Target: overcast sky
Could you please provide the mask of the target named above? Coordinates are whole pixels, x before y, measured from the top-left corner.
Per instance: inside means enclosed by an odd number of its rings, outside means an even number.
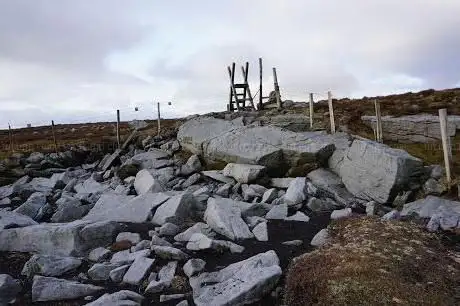
[[[276,66],[283,99],[306,101],[310,91],[321,93],[331,89],[336,97],[388,94],[430,88],[446,88],[460,86],[460,0],[218,0],[169,0],[0,0],[0,128],[7,126],[9,121],[13,126],[46,124],[53,119],[58,123],[106,120],[114,120],[116,108],[121,109],[122,119],[154,117],[153,101],[172,102],[171,107],[164,103],[162,109],[165,117],[170,117],[224,110],[228,97],[228,78],[226,66],[233,61],[240,65],[249,60],[253,94],[258,89],[258,57],[264,58],[265,96],[273,87],[271,68]],[[133,111],[135,106],[140,107],[137,113]]]

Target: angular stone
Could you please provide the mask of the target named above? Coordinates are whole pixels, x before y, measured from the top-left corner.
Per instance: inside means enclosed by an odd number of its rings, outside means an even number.
[[[271,188],[264,192],[263,196],[262,197],[262,203],[272,203],[272,201],[276,199],[278,195],[278,193],[277,189],[273,188]]]
[[[178,299],[182,299],[186,296],[183,294],[174,294],[170,295],[160,295],[160,303],[166,302]]]
[[[155,149],[151,149],[147,152],[141,153],[133,156],[127,163],[135,164],[136,165],[140,166],[141,169],[152,169],[157,168],[159,160],[163,160],[169,158],[169,154],[166,152],[162,150]]]
[[[381,219],[386,221],[393,220],[398,220],[400,217],[400,212],[396,210],[392,210],[383,216],[382,217]]]
[[[206,263],[207,262],[201,259],[191,259],[186,262],[187,263],[183,266],[183,270],[185,274],[189,277],[191,277],[201,272],[205,267]]]
[[[435,179],[431,178],[427,180],[423,186],[423,191],[424,189],[425,194],[430,195],[441,195],[444,191],[445,193],[445,188],[443,184]]]
[[[323,229],[317,233],[313,238],[310,243],[313,247],[314,246],[318,247],[323,245],[328,242],[328,241],[330,238],[329,232],[327,229]]]
[[[284,197],[284,203],[289,204],[287,205],[292,206],[303,203],[307,199],[306,188],[306,179],[303,177],[296,177],[290,184],[288,188]]]
[[[104,164],[101,165],[101,170],[105,172],[106,171],[110,168],[119,157],[121,153],[121,149],[116,149],[114,153],[110,155],[110,157],[105,160]]]
[[[188,259],[189,256],[185,253],[178,249],[173,247],[161,246],[152,245],[151,248],[154,253],[159,257],[166,260],[176,260],[180,261]]]
[[[120,222],[142,223],[147,222],[152,213],[153,209],[167,201],[170,197],[169,195],[162,193],[148,193],[137,197],[120,195],[108,193],[102,195],[95,205],[83,219],[83,220],[96,221],[108,220]]]
[[[131,253],[129,250],[123,250],[125,251],[121,251],[114,254],[113,255],[110,261],[110,263],[115,263],[130,264],[136,260],[137,258],[150,256],[151,252],[150,250],[143,250]]]
[[[434,215],[441,214],[460,215],[460,202],[445,199],[434,196],[428,196],[424,199],[421,199],[404,205],[403,209],[401,212],[401,216],[407,216],[412,214],[416,214],[422,218],[430,218]]]
[[[147,249],[149,249],[151,244],[151,241],[147,240],[142,240],[134,246],[132,246],[130,250],[134,253],[135,252]]]
[[[181,166],[180,174],[184,176],[188,176],[194,173],[198,172],[202,170],[202,165],[198,155],[192,155],[182,167]]]
[[[198,251],[199,250],[207,250],[212,249],[220,252],[228,250],[232,253],[241,253],[244,251],[244,247],[241,246],[229,241],[221,240],[214,240],[200,233],[195,233],[197,234],[193,234],[186,246],[188,250]]]
[[[69,222],[74,221],[80,219],[89,212],[91,208],[90,205],[82,205],[81,201],[77,199],[69,199],[61,198],[55,203],[59,206],[56,211],[51,218],[51,222],[57,223],[64,222]]]
[[[27,216],[37,221],[39,221],[37,218],[38,214],[40,210],[46,203],[46,195],[40,192],[35,192],[37,193],[34,193],[28,198],[26,202],[14,210],[14,212]]]
[[[94,249],[89,253],[88,258],[91,261],[95,262],[99,262],[105,260],[109,258],[111,254],[111,251],[103,247],[99,247],[95,249]]]
[[[62,275],[67,272],[75,269],[79,267],[83,262],[79,259],[71,257],[66,257],[43,255],[33,255],[25,264],[22,270],[21,274],[26,276],[30,278],[36,274],[47,276],[58,276]]]
[[[222,171],[216,170],[209,170],[207,171],[202,171],[201,174],[208,177],[212,179],[220,182],[227,183],[234,185],[235,184],[235,180],[233,178],[227,177],[222,174]]]
[[[249,228],[253,228],[257,225],[262,222],[267,222],[267,220],[265,218],[256,216],[252,216],[254,217],[249,217],[245,218],[246,223],[248,224]]]
[[[115,283],[119,283],[122,282],[124,276],[128,270],[130,266],[130,264],[126,265],[124,265],[114,269],[110,271],[109,276],[110,280]]]
[[[265,222],[261,222],[257,226],[256,225],[252,231],[255,237],[258,241],[268,241],[268,232],[267,223]]]
[[[193,234],[198,233],[204,234],[210,238],[212,238],[216,235],[212,231],[211,227],[207,224],[200,222],[198,222],[183,232],[179,234],[174,237],[174,240],[180,242],[188,242],[192,236]]]
[[[315,187],[319,188],[323,197],[327,196],[333,199],[342,205],[346,206],[353,202],[354,197],[345,187],[340,177],[336,174],[331,171],[326,169],[321,168],[315,170],[308,173],[307,178],[309,178]]]
[[[166,223],[162,225],[159,230],[159,235],[162,236],[173,236],[177,234],[180,230],[180,228],[176,225],[172,223]]]
[[[143,195],[147,193],[154,193],[163,192],[164,188],[161,184],[158,179],[154,178],[154,176],[147,170],[143,169],[136,174],[136,177],[134,183],[134,187],[138,195]]]
[[[410,155],[405,151],[391,148],[385,145],[375,142],[355,139],[350,147],[344,151],[343,158],[333,163],[330,162],[330,166],[341,178],[348,191],[357,197],[368,201],[373,200],[379,203],[386,203],[391,201],[400,192],[405,190],[409,184],[418,181],[423,173],[423,164],[421,160]]]
[[[125,283],[133,285],[139,285],[146,275],[151,268],[154,262],[154,259],[147,258],[143,257],[138,257],[133,263],[130,267],[126,273],[123,278],[123,283]]]
[[[189,214],[190,207],[193,207],[194,198],[193,198],[192,194],[186,193],[178,195],[172,197],[159,207],[157,209],[152,219],[152,223],[159,225],[162,225],[168,222],[176,224],[180,224]]]
[[[223,175],[227,176],[232,177],[238,182],[243,183],[250,183],[254,181],[265,174],[265,167],[263,166],[247,164],[242,164],[228,163],[223,170]]]
[[[86,194],[91,194],[102,193],[106,191],[109,187],[109,186],[100,183],[96,181],[92,178],[90,178],[81,183],[77,184],[74,188],[77,193]]]
[[[92,266],[88,271],[88,275],[92,280],[97,281],[105,281],[109,279],[110,277],[110,272],[115,269],[123,265],[120,263],[109,263],[105,262],[107,263],[97,263]]]
[[[323,199],[319,199],[314,197],[312,197],[308,199],[307,206],[309,209],[315,212],[326,211],[334,210],[334,209],[339,207],[339,204],[328,198]]]
[[[190,284],[193,290],[193,297],[194,301],[197,306],[208,305],[218,306],[223,305],[235,305],[255,302],[274,289],[282,272],[279,266],[279,259],[274,251],[267,251],[269,252],[259,254],[245,260],[232,264],[225,268],[219,271],[210,273],[203,273],[196,277],[190,278]]]
[[[185,189],[193,185],[198,183],[201,179],[201,174],[199,173],[195,173],[189,177],[182,183],[181,187]]]
[[[229,197],[229,195],[232,189],[233,185],[229,183],[227,183],[220,187],[215,193],[217,195],[224,197]]]
[[[288,241],[282,242],[282,245],[293,246],[301,246],[303,244],[302,240],[290,240],[292,241]]]
[[[87,284],[83,284],[78,282],[55,278],[49,277],[38,276],[34,276],[32,287],[32,302],[49,301],[71,300],[80,298],[97,293],[103,290],[104,288]]]
[[[157,245],[158,246],[166,246],[171,247],[172,245],[172,244],[165,240],[161,238],[156,235],[152,235],[151,246]]]
[[[37,225],[38,223],[31,218],[27,216],[14,212],[7,211],[3,210],[0,210],[0,230],[13,228],[24,227],[32,225]]]
[[[124,232],[122,232],[118,234],[116,238],[116,242],[127,240],[129,241],[134,245],[140,242],[141,240],[140,234],[138,233]]]
[[[207,208],[205,212],[204,219],[211,228],[218,233],[227,237],[232,240],[247,239],[252,238],[253,236],[248,227],[241,217],[241,210],[237,206],[233,205],[223,205],[212,198],[209,198]]]
[[[145,293],[158,293],[171,286],[171,283],[173,280],[177,266],[177,262],[169,262],[169,263],[161,268],[158,274],[158,280],[154,279],[150,282],[145,291]]]
[[[287,189],[291,183],[294,179],[295,178],[271,178],[270,183],[269,182],[270,187],[280,188],[283,189]]]
[[[11,301],[15,299],[16,295],[21,292],[22,288],[20,281],[17,280],[7,274],[0,274],[0,305],[8,305]]]
[[[333,220],[336,220],[350,217],[352,214],[352,209],[350,208],[346,208],[344,209],[338,210],[334,210],[331,214],[330,218]]]
[[[288,206],[285,204],[279,204],[281,205],[276,205],[266,214],[265,218],[268,219],[273,219],[282,220],[286,218],[288,214]]]
[[[310,218],[308,216],[301,212],[297,211],[295,214],[289,217],[285,218],[285,221],[292,221],[305,222],[309,222]]]
[[[86,306],[129,306],[141,306],[144,297],[141,295],[132,291],[124,290],[115,293],[109,294],[105,294],[98,299],[90,303],[85,305]]]

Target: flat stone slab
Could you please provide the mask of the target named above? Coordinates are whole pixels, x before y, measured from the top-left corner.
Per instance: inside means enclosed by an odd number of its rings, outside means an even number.
[[[23,215],[19,213],[8,211],[0,210],[0,231],[4,229],[15,228],[20,227],[24,227],[32,225],[37,225],[38,223],[28,216]]]
[[[449,200],[434,196],[428,196],[424,199],[421,199],[404,205],[402,210],[400,214],[402,216],[406,216],[414,213],[415,214],[422,218],[430,218],[437,214],[444,215],[450,214],[453,215],[460,215],[460,202],[454,201]]]
[[[51,301],[71,300],[80,298],[97,293],[105,289],[103,287],[95,286],[88,284],[84,284],[74,281],[70,281],[56,278],[40,276],[34,276],[32,287],[32,302]]]

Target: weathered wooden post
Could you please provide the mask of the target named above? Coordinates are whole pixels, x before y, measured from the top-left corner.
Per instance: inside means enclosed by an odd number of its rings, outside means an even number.
[[[13,138],[13,133],[11,127],[10,123],[9,125],[8,123],[9,133],[9,137],[10,151],[12,152],[14,151]]]
[[[117,120],[116,131],[117,143],[117,147],[119,150],[121,145],[120,136],[120,110],[117,110]]]
[[[313,93],[310,93],[309,110],[310,127],[310,129],[313,129],[313,115],[314,111],[313,108],[314,104],[314,100]]]
[[[332,99],[332,92],[330,91],[328,91],[328,99],[329,113],[330,117],[331,133],[335,133],[336,131],[335,124],[334,113]]]
[[[259,82],[260,80],[259,87],[259,102],[258,109],[261,110],[263,109],[263,71],[262,58],[259,58]]]
[[[248,95],[248,99],[250,103],[253,110],[254,111],[256,110],[251,92],[248,82],[248,74],[249,64],[250,63],[246,62],[246,68],[242,67],[244,66],[241,67],[244,80],[244,86],[245,84],[244,93],[244,98],[246,101],[246,95]],[[242,105],[245,106],[245,104]]]
[[[278,108],[282,108],[282,106],[279,87],[277,76],[276,68],[274,66],[273,68],[273,72],[274,84],[276,100]]]
[[[55,152],[58,153],[57,140],[56,141],[55,129],[54,120],[52,120],[51,125],[52,129],[53,143],[54,141]]]
[[[443,150],[446,173],[446,178],[448,186],[449,189],[452,182],[450,164],[451,166],[451,156],[450,152],[448,135],[447,130],[447,109],[439,109],[439,116],[441,133]]]
[[[376,122],[375,129],[376,141],[380,143],[384,142],[383,141],[383,137],[382,124],[380,107],[380,103],[375,98],[374,103],[375,110],[376,116]]]
[[[157,133],[159,137],[160,135],[161,128],[160,117],[160,104],[158,101],[157,106],[158,115],[157,124],[158,124],[157,131],[158,129]]]

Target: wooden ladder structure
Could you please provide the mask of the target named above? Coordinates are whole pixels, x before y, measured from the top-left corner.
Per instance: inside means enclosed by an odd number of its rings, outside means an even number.
[[[235,84],[235,68],[236,64],[232,63],[231,69],[229,66],[227,67],[230,80],[230,84],[229,103],[227,106],[227,110],[232,112],[236,110],[238,111],[251,109],[252,110],[256,110],[248,81],[248,76],[249,64],[247,61],[245,67],[241,66],[243,77],[243,83],[239,83]],[[246,105],[246,101],[249,101],[249,106]]]

